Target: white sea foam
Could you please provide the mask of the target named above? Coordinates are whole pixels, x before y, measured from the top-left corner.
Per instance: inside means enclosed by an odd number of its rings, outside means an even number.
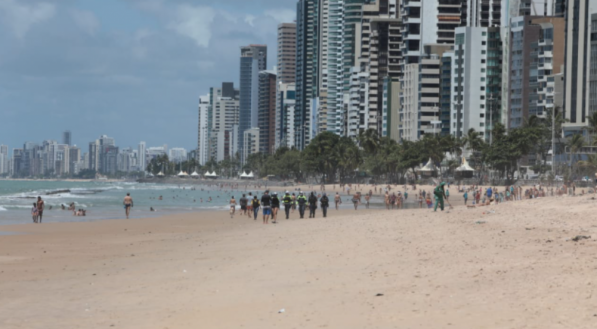
[[[7,211],[7,209],[1,206],[0,207],[0,211]]]

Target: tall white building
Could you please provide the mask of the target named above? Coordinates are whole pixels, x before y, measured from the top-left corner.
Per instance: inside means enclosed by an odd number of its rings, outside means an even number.
[[[139,171],[145,171],[147,170],[146,151],[146,142],[142,141],[141,141],[138,146],[138,163]]]
[[[283,83],[278,86],[278,94],[277,101],[281,104],[278,104],[279,112],[276,124],[276,148],[283,147],[293,148],[295,144],[294,122],[295,116],[294,112],[295,108],[295,84],[293,83],[287,84]]]
[[[210,106],[210,99],[209,94],[200,97],[198,111],[199,118],[198,129],[197,156],[198,163],[203,166],[209,160],[208,156],[209,152],[209,128],[208,121]]]
[[[503,120],[500,116],[501,79],[502,75],[501,60],[502,51],[500,40],[500,28],[470,27],[461,27],[456,29],[454,52],[452,64],[452,91],[451,122],[450,133],[457,137],[464,137],[471,128],[484,133],[486,140],[490,141],[490,132],[494,124]]]

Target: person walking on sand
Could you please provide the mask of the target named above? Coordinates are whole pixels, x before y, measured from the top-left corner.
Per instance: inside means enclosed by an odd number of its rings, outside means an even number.
[[[127,219],[129,218],[130,212],[131,207],[133,207],[133,200],[129,193],[127,193],[126,197],[125,197],[123,202]]]
[[[272,219],[273,223],[277,223],[277,215],[280,208],[280,200],[278,197],[277,191],[272,194],[272,200],[271,198],[272,204]]]
[[[230,217],[233,218],[235,214],[236,205],[236,201],[234,197],[235,196],[232,196],[230,202]]]
[[[285,208],[285,213],[287,221],[289,218],[290,211],[292,207],[293,201],[292,197],[290,196],[289,191],[286,191],[285,195],[282,200]]]
[[[315,218],[315,214],[316,212],[318,199],[314,192],[312,192],[308,200],[309,204],[309,208],[310,212],[309,218]]]
[[[335,202],[335,206],[336,210],[339,210],[339,204],[341,204],[341,198],[338,192],[336,192],[336,194],[334,198]]]
[[[434,195],[436,202],[434,210],[436,212],[439,204],[441,211],[444,211],[444,199],[446,195],[445,194],[445,187],[446,183],[442,182],[441,184],[436,187],[434,191]]]
[[[253,208],[252,203],[253,197],[251,192],[249,192],[248,197],[247,210],[247,214],[248,218],[252,218],[250,217],[253,216]]]
[[[242,215],[246,215],[247,209],[248,199],[247,199],[245,194],[243,194],[239,201],[240,205],[240,214]]]
[[[299,196],[297,198],[296,202],[298,203],[299,213],[301,219],[304,218],[305,208],[306,210],[307,199],[304,194],[303,192],[299,192]]]
[[[33,208],[32,206],[31,213],[34,224],[38,222],[38,213],[37,204],[35,203],[33,203]]]
[[[323,195],[320,200],[323,216],[325,219],[327,216],[327,210],[329,206],[329,200],[326,193],[323,193]]]
[[[269,219],[272,213],[272,209],[271,207],[272,203],[272,199],[270,195],[268,190],[267,189],[261,199],[261,205],[263,209],[263,224],[269,224]]]
[[[465,191],[463,196],[464,200],[464,204],[465,206],[467,205],[468,195],[468,191]]]
[[[390,199],[389,192],[386,191],[385,195],[385,199],[384,201],[386,205],[387,210],[391,209],[390,208],[390,203],[391,203]]]
[[[38,223],[42,223],[43,216],[43,212],[45,207],[45,203],[39,195],[38,197],[37,203],[38,217]]]
[[[366,194],[365,197],[366,205],[366,209],[369,209],[370,203],[370,194]]]
[[[355,211],[358,209],[358,206],[361,201],[361,196],[359,192],[356,192],[353,196],[353,197],[352,201],[354,205]]]
[[[258,215],[260,204],[260,203],[256,195],[255,195],[252,201],[252,207],[254,219],[256,221]]]

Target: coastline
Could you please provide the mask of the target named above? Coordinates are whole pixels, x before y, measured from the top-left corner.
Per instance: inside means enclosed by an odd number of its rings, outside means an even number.
[[[226,211],[171,215],[156,218],[33,225],[3,226],[2,230],[20,234],[0,236],[0,328],[32,328],[208,328],[393,328],[410,327],[433,328],[593,328],[597,297],[593,297],[596,238],[571,241],[576,236],[597,236],[597,224],[593,217],[595,201],[586,196],[526,200],[473,209],[458,206],[448,212],[435,213],[426,209],[340,211],[330,210],[330,218],[303,219],[281,220],[279,225],[265,225],[246,217],[230,219]]]

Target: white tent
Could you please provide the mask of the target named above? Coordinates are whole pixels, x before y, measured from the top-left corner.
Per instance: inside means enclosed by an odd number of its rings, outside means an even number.
[[[148,173],[147,177],[153,178],[155,176],[151,173]]]
[[[181,178],[185,178],[189,176],[188,175],[186,172],[181,171],[177,176]]]
[[[246,176],[249,178],[254,178],[254,175],[252,171]]]
[[[159,177],[164,177],[164,175],[161,171],[156,175]]]
[[[199,178],[200,175],[195,171],[190,175],[192,178]]]
[[[462,163],[460,167],[456,168],[456,176],[460,178],[472,178],[475,170],[468,164],[465,158],[466,157],[462,157]]]
[[[474,172],[475,170],[471,167],[470,166],[465,158],[466,157],[462,157],[462,162],[461,166],[456,169],[456,171],[462,172],[463,171],[469,171]]]
[[[246,174],[244,171],[240,176],[241,179],[254,179],[254,174],[251,172],[250,174]]]
[[[207,172],[204,176],[206,178],[212,178],[214,179],[218,177],[218,176],[215,171],[211,173]]]

